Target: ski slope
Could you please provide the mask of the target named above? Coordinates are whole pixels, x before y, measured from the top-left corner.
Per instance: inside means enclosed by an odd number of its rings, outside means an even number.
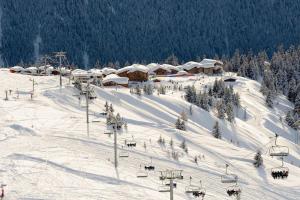
[[[63,88],[58,88],[59,76],[46,76],[40,77],[9,73],[5,68],[0,73],[0,182],[7,184],[5,188],[6,200],[52,200],[56,199],[69,200],[127,200],[146,200],[169,199],[169,193],[158,193],[160,183],[158,170],[175,169],[183,170],[184,180],[177,180],[177,187],[174,191],[174,199],[195,199],[192,195],[185,194],[185,188],[189,183],[189,176],[193,176],[193,184],[197,184],[201,181],[206,190],[205,200],[235,199],[227,196],[226,189],[230,184],[221,183],[220,178],[225,172],[225,163],[229,164],[229,172],[237,174],[242,191],[241,199],[256,200],[262,197],[266,200],[295,200],[300,198],[300,147],[294,143],[296,133],[278,118],[293,106],[282,96],[276,98],[274,109],[267,108],[264,104],[264,98],[259,91],[260,84],[254,81],[239,77],[236,83],[233,83],[234,90],[240,93],[242,108],[237,113],[237,120],[233,124],[220,120],[222,140],[211,137],[211,131],[216,119],[214,111],[207,112],[193,105],[193,114],[187,122],[187,131],[175,130],[174,124],[179,114],[184,110],[188,112],[190,105],[182,98],[183,92],[169,92],[165,95],[139,96],[131,94],[127,88],[94,88],[98,98],[90,103],[90,133],[87,137],[85,98],[78,99],[79,91],[69,84],[68,79],[63,79]],[[106,128],[106,118],[100,114],[103,110],[106,101],[113,104],[116,113],[120,113],[128,123],[128,128],[118,134],[118,147],[120,151],[125,141],[133,137],[137,144],[136,148],[126,149],[129,153],[129,158],[119,158],[119,168],[114,168],[113,136],[104,135]],[[290,153],[284,163],[291,171],[287,180],[273,180],[270,174],[271,167],[281,166],[281,161],[268,156],[267,151],[274,142],[275,131],[280,136],[278,142],[289,147]],[[201,76],[196,78],[169,78],[187,85],[193,85],[200,90],[207,84],[212,84],[216,77]],[[150,157],[156,168],[155,172],[150,172],[148,178],[140,179],[136,177],[139,167],[150,162]],[[258,169],[253,167],[253,158],[258,148],[263,152],[264,166]],[[172,147],[168,144],[172,137],[174,144],[173,149],[179,153],[179,162],[171,158]],[[36,83],[33,101],[30,98],[33,77]],[[187,142],[188,155],[179,146],[183,140]],[[165,147],[157,144],[160,134],[166,141]],[[12,90],[9,100],[5,101],[5,90]],[[195,156],[199,156],[198,165],[193,161]],[[247,119],[243,118],[245,108],[247,112]],[[19,99],[15,92],[19,90]]]

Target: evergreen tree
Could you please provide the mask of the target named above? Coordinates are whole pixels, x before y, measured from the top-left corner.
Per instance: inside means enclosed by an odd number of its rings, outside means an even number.
[[[255,156],[254,159],[254,163],[253,163],[256,168],[260,167],[263,163],[263,159],[260,151],[258,151]]]
[[[220,138],[219,139],[221,138],[221,134],[220,130],[219,123],[220,122],[216,121],[212,131],[212,135],[216,138]]]
[[[270,91],[267,95],[266,99],[266,103],[268,107],[273,108],[273,98],[274,98],[271,92]]]
[[[109,110],[112,114],[114,111],[114,109],[112,104],[110,104]]]
[[[109,106],[107,101],[106,100],[105,107],[105,112],[108,112],[109,110]]]
[[[218,114],[218,118],[223,119],[225,118],[226,108],[224,103],[222,99],[221,101],[218,102],[217,107]]]
[[[230,122],[232,122],[233,121],[235,117],[234,116],[233,106],[232,103],[228,103],[226,107],[227,120]]]

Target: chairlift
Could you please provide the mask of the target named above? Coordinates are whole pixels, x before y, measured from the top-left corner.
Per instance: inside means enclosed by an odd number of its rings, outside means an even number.
[[[202,199],[203,199],[206,193],[206,192],[205,188],[202,187],[202,183],[200,180],[200,186],[194,185],[192,185],[191,180],[192,182],[192,177],[190,177],[190,181],[189,185],[185,187],[185,191],[186,193],[190,193],[193,194],[194,197],[202,197]]]
[[[221,176],[221,182],[224,183],[237,183],[238,179],[238,176],[234,174],[228,174],[228,169],[229,165],[227,163],[226,165],[226,169],[225,174]]]
[[[276,133],[275,138],[275,146],[274,144],[271,148],[270,146],[269,153],[269,155],[273,157],[274,156],[281,157],[290,155],[289,154],[289,148],[286,146],[281,146],[277,144],[277,140],[278,136]]]
[[[143,170],[142,169],[142,165],[140,165],[140,168],[138,172],[137,173],[137,178],[144,178],[148,177],[148,172],[147,172]]]
[[[156,170],[155,169],[155,167],[152,163],[152,156],[151,158],[151,162],[147,164],[144,166],[145,170],[152,171]]]
[[[122,145],[122,150],[120,151],[119,156],[121,158],[125,158],[129,157],[129,153],[128,152],[124,150],[123,146]]]
[[[229,196],[236,196],[236,197],[240,195],[242,191],[240,187],[241,186],[238,186],[237,182],[236,184],[227,188],[226,191]]]
[[[284,165],[283,161],[283,157],[281,157],[282,161],[282,165],[280,167],[276,167],[271,169],[271,174],[274,180],[275,179],[286,179],[288,177],[289,173],[289,168],[287,167],[282,166]]]
[[[125,141],[125,145],[128,147],[136,147],[136,140],[135,142],[133,135],[132,138],[128,140],[126,138]]]

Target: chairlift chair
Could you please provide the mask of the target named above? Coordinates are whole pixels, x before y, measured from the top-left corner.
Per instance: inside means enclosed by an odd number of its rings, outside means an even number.
[[[122,150],[120,151],[119,156],[121,158],[125,158],[129,157],[129,153],[123,149],[123,145],[122,147]]]
[[[177,183],[173,181],[173,188],[177,188]],[[168,182],[166,183],[165,184],[165,185],[170,187],[170,183]]]
[[[238,176],[234,174],[228,174],[228,169],[229,165],[227,163],[226,165],[226,169],[225,174],[221,176],[221,182],[224,183],[237,183],[238,179]]]
[[[145,170],[152,171],[156,170],[155,169],[155,167],[152,163],[152,156],[151,158],[151,162],[147,164],[143,167],[145,167]]]
[[[104,134],[107,135],[111,135],[114,134],[110,131],[104,131]]]
[[[190,175],[189,185],[185,187],[185,192],[188,193],[199,192],[200,191],[200,187],[195,185],[192,185],[191,180],[192,182],[192,178]]]
[[[286,146],[281,146],[277,144],[277,140],[278,136],[276,133],[275,138],[275,144],[271,147],[270,147],[269,151],[269,155],[273,157],[273,156],[277,157],[275,156],[279,157],[288,156],[289,154],[289,148]]]
[[[136,147],[136,142],[133,137],[132,135],[132,138],[128,140],[125,140],[125,145],[128,147]]]
[[[282,161],[282,165],[278,167],[272,168],[271,171],[271,176],[275,179],[284,179],[288,177],[289,173],[289,169],[288,167],[284,167],[283,158],[284,157],[281,157]]]
[[[147,172],[143,170],[142,169],[142,165],[140,165],[140,168],[138,172],[137,173],[137,178],[144,178],[148,177],[148,172]]]
[[[238,196],[240,195],[242,191],[240,187],[241,186],[238,186],[237,182],[236,184],[227,188],[226,191],[229,196]]]

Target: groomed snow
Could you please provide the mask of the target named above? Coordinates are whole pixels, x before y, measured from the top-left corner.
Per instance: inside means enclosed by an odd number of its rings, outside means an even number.
[[[264,98],[259,91],[261,85],[254,81],[239,77],[233,85],[234,90],[240,92],[242,109],[238,111],[235,123],[231,124],[219,119],[223,140],[214,139],[210,134],[216,119],[214,111],[207,112],[193,105],[193,116],[189,115],[186,132],[175,130],[173,125],[180,113],[184,110],[188,113],[190,105],[182,98],[183,92],[167,91],[166,95],[139,96],[131,94],[128,88],[94,88],[98,98],[90,102],[90,133],[88,138],[86,131],[86,111],[84,98],[78,98],[79,91],[68,85],[68,79],[63,77],[63,88],[59,89],[59,78],[55,76],[34,77],[37,84],[35,88],[34,99],[30,101],[30,93],[32,89],[32,83],[26,75],[10,73],[4,68],[0,72],[0,156],[0,181],[5,184],[5,200],[48,200],[52,199],[73,200],[144,200],[169,199],[169,194],[157,192],[160,183],[158,171],[168,169],[183,169],[184,180],[177,180],[177,187],[174,191],[174,200],[190,200],[194,198],[183,191],[189,183],[189,176],[193,176],[193,184],[198,184],[200,179],[206,189],[205,200],[215,200],[234,199],[227,196],[226,189],[231,184],[221,184],[220,178],[225,172],[225,163],[230,164],[229,172],[239,175],[239,183],[242,188],[242,199],[251,200],[297,200],[300,196],[300,186],[299,182],[300,172],[300,147],[294,143],[296,133],[278,118],[293,106],[282,96],[275,100],[274,109],[265,107]],[[118,134],[118,150],[121,150],[125,140],[134,138],[137,143],[137,148],[127,149],[130,157],[119,159],[119,169],[113,168],[113,137],[104,134],[107,130],[105,116],[100,115],[106,101],[113,104],[115,113],[119,113],[128,123],[128,129]],[[287,180],[274,180],[270,175],[270,169],[281,165],[281,160],[267,156],[267,151],[274,141],[270,139],[276,132],[280,135],[278,143],[289,147],[290,155],[285,160],[284,165],[290,168],[290,174]],[[164,79],[166,84],[171,80],[183,85],[194,85],[199,91],[222,76],[202,76],[194,77],[169,77]],[[150,172],[148,178],[140,179],[136,177],[140,164],[151,163],[150,156],[155,167],[155,172]],[[253,158],[258,148],[263,152],[264,166],[258,169],[253,167]],[[179,153],[179,162],[171,158],[172,147],[168,144],[172,137],[174,143],[173,150]],[[187,155],[179,146],[184,139],[189,150]],[[13,90],[8,101],[4,101],[5,93],[9,89]],[[166,141],[166,145],[160,145],[156,142],[161,135]],[[247,120],[243,119],[244,108],[247,110]],[[193,162],[195,156],[199,156],[198,164]],[[16,91],[20,94],[18,99]]]

